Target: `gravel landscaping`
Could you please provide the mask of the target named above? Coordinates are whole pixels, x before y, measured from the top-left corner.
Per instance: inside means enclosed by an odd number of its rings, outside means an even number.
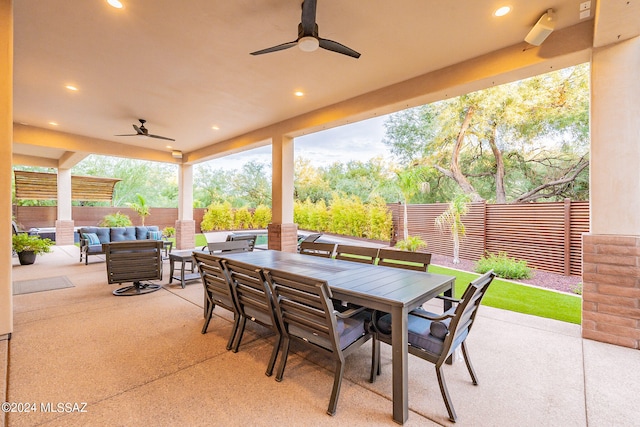
[[[566,276],[533,269],[533,278],[524,280],[518,280],[517,282],[554,290],[567,293],[576,294],[571,290],[583,280],[580,276]],[[467,260],[461,260],[460,264],[454,264],[452,258],[440,255],[433,254],[431,262],[432,264],[448,268],[456,269],[465,271],[474,272],[475,262]]]

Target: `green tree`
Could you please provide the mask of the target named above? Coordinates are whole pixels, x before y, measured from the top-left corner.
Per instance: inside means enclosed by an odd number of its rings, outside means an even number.
[[[462,217],[468,212],[470,199],[468,195],[464,194],[457,194],[449,204],[448,209],[439,216],[435,218],[435,225],[443,232],[447,227],[451,234],[453,242],[453,263],[456,264],[460,263],[459,255],[460,245],[460,241],[466,236],[466,229],[464,224],[462,221]]]
[[[140,216],[142,226],[144,226],[145,218],[150,215],[150,209],[144,197],[138,193],[136,194],[137,202],[132,202],[127,204],[133,211]]]
[[[408,218],[407,205],[418,192],[428,192],[428,184],[426,180],[427,172],[424,167],[414,166],[409,168],[396,171],[396,180],[395,184],[403,199],[403,217],[404,221],[403,234],[405,241],[408,237]]]
[[[583,194],[584,174],[588,173],[587,166],[589,99],[587,66],[583,65],[492,88],[394,114],[386,123],[385,145],[406,164],[415,161],[434,168],[450,180],[473,200],[492,199],[501,204],[509,200],[528,201],[543,198],[554,200],[571,195],[574,188],[580,190],[576,194]],[[579,186],[572,185],[576,181],[581,182]]]

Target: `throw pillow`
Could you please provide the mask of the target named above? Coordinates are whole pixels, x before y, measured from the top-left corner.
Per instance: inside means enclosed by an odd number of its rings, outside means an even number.
[[[88,245],[91,246],[96,245],[100,245],[101,243],[96,233],[83,233],[83,237],[88,241]]]
[[[161,240],[162,236],[162,232],[160,231],[149,231],[148,234],[148,239],[155,240]]]

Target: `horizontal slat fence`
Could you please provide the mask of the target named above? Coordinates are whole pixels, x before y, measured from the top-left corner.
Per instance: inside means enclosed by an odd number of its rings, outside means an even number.
[[[85,226],[96,226],[107,215],[119,212],[123,214],[128,215],[134,225],[141,225],[141,220],[137,213],[131,209],[126,207],[105,207],[83,206],[74,206],[72,209],[72,217],[74,221],[74,226],[78,227]],[[55,222],[57,218],[57,206],[13,206],[13,213],[18,223],[22,227],[27,230],[31,228],[55,227]],[[166,227],[175,227],[175,223],[178,217],[178,208],[154,208],[149,209],[151,213],[145,220],[145,225],[155,225],[162,229]],[[193,213],[196,224],[196,230],[200,230],[200,225],[204,215],[205,208],[196,208]]]
[[[468,236],[461,243],[460,258],[476,261],[486,252],[507,252],[509,256],[527,261],[530,266],[542,270],[567,275],[582,275],[582,235],[589,232],[589,202],[572,202],[568,200],[564,202],[520,204],[498,204],[472,203],[469,212],[463,219]],[[418,236],[427,242],[429,252],[449,256],[453,256],[453,246],[449,232],[442,232],[435,227],[435,218],[448,209],[446,203],[408,205],[408,223],[409,235]],[[21,226],[26,229],[34,227],[54,227],[58,209],[54,206],[14,206],[14,214]],[[76,226],[96,225],[105,215],[119,212],[129,215],[134,225],[140,225],[140,218],[132,209],[120,207],[73,207],[72,215]],[[144,220],[147,225],[157,225],[161,228],[174,225],[179,213],[176,208],[151,208],[151,215]],[[394,234],[391,244],[403,238],[403,204],[389,204],[393,217]],[[198,231],[206,209],[194,209],[194,219]]]
[[[472,203],[469,212],[463,219],[468,234],[461,244],[460,258],[476,261],[487,251],[494,253],[505,252],[511,257],[526,260],[529,266],[542,270],[567,275],[581,275],[582,267],[582,235],[589,232],[589,202],[572,202],[568,200],[562,202],[519,204],[498,204]],[[427,251],[448,256],[453,256],[453,244],[449,232],[442,232],[435,227],[435,218],[447,209],[448,204],[408,205],[408,225],[409,235],[420,237],[428,243]],[[403,238],[403,204],[393,204],[389,206],[393,214],[395,236],[392,243]]]

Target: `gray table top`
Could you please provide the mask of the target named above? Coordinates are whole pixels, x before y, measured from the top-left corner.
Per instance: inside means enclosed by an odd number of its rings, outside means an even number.
[[[222,255],[218,256],[258,266],[267,269],[276,269],[327,281],[333,293],[333,297],[376,309],[388,309],[392,306],[403,306],[411,309],[453,287],[456,277],[360,263],[271,250]]]

